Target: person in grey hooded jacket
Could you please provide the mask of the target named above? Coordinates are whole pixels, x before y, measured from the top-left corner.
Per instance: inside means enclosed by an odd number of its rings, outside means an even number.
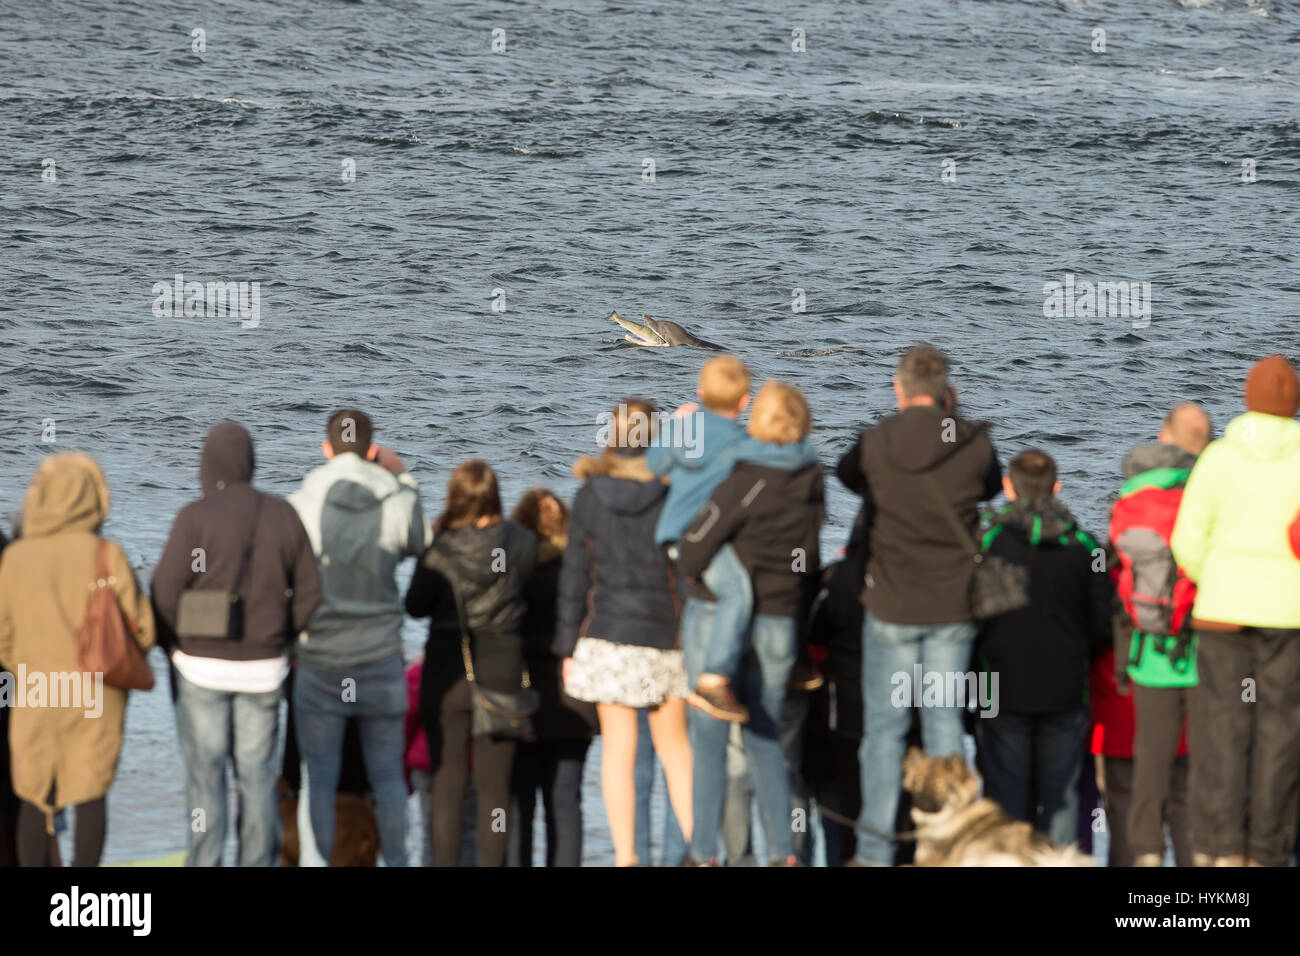
[[[394,573],[403,559],[422,553],[429,537],[416,483],[392,450],[371,444],[372,423],[362,412],[350,409],[333,414],[322,449],[328,462],[307,474],[300,489],[288,497],[303,523],[319,563],[323,598],[296,647],[298,662],[293,701],[306,798],[300,801],[300,832],[308,831],[301,816],[306,813],[319,855],[303,861],[321,864],[330,859],[335,829],[334,808],[347,717],[357,717],[367,773],[374,794],[384,860],[389,867],[406,865],[406,791],[403,769],[406,681],[401,651],[402,605]]]

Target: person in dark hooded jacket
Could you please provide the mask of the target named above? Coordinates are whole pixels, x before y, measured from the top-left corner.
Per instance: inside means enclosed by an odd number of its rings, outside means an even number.
[[[321,596],[316,560],[306,532],[295,510],[284,499],[255,490],[250,484],[254,468],[253,442],[246,429],[232,421],[221,421],[209,429],[200,458],[201,497],[179,511],[152,580],[152,601],[161,643],[169,654],[174,674],[176,722],[184,764],[187,807],[206,813],[205,827],[190,827],[187,866],[219,866],[226,833],[226,765],[231,758],[240,793],[238,864],[268,866],[277,864],[281,825],[276,785],[279,770],[277,726],[282,685],[289,669],[288,646],[307,625]],[[238,595],[242,627],[229,637],[203,637],[185,633],[178,613],[184,592],[220,591]]]
[[[1029,606],[987,620],[977,642],[977,659],[989,677],[980,693],[982,710],[978,724],[986,794],[1015,819],[1033,823],[1061,846],[1075,842],[1078,810],[1078,786],[1089,719],[1086,692],[1091,661],[1110,647],[1113,590],[1104,555],[1094,539],[1080,528],[1057,496],[1060,488],[1053,459],[1041,451],[1027,450],[1011,460],[1003,488],[1010,503],[998,512],[981,545],[984,552],[1028,569]]]
[[[824,516],[823,473],[813,454],[802,455],[812,423],[807,404],[799,390],[783,382],[765,382],[755,401],[748,430],[752,441],[770,450],[770,455],[741,461],[713,493],[711,498],[679,541],[679,569],[692,580],[692,594],[687,603],[683,647],[689,677],[695,685],[707,659],[709,626],[692,626],[690,618],[715,614],[702,576],[717,550],[730,542],[752,582],[753,615],[747,626],[747,653],[743,656],[735,688],[751,719],[743,725],[744,750],[754,773],[770,858],[777,865],[794,865],[795,855],[791,824],[791,781],[779,735],[781,715],[797,650],[799,622],[807,619],[819,582],[819,532]],[[695,825],[691,856],[700,863],[715,861],[724,808],[727,723],[698,708],[690,714],[694,769],[693,804]]]
[[[673,568],[664,549],[654,541],[654,529],[667,499],[667,486],[648,467],[645,450],[653,441],[654,407],[644,400],[629,399],[614,410],[607,447],[599,459],[580,457],[572,469],[585,483],[574,498],[560,577],[554,652],[562,660],[565,689],[573,698],[595,703],[602,737],[602,786],[617,866],[639,865],[635,841],[638,710],[646,708],[654,747],[664,768],[669,799],[685,840],[691,835],[691,758],[685,700],[689,691],[677,638],[678,594]]]
[[[462,648],[462,635],[470,637],[470,662],[476,682],[486,689],[509,693],[519,691],[525,668],[521,627],[526,610],[524,589],[537,560],[537,539],[529,530],[512,520],[503,520],[497,478],[487,463],[474,458],[459,465],[449,478],[445,510],[434,523],[434,539],[417,567],[406,596],[406,611],[415,618],[431,618],[420,690],[420,711],[430,752],[433,857],[435,866],[459,866],[464,802],[472,740],[474,777],[478,809],[477,846],[479,867],[499,867],[505,863],[512,820],[502,828],[493,814],[511,806],[510,783],[517,741],[488,735],[472,737],[472,699]]]
[[[899,411],[866,430],[837,466],[837,475],[849,490],[862,496],[871,516],[868,538],[869,555],[862,597],[867,613],[863,628],[863,685],[865,733],[861,748],[862,804],[856,859],[862,865],[891,865],[897,842],[879,835],[894,827],[901,788],[902,762],[913,710],[893,706],[891,675],[921,666],[925,672],[966,672],[976,631],[969,594],[974,564],[965,544],[954,532],[948,511],[974,533],[978,503],[994,497],[1000,488],[1001,467],[984,425],[964,422],[955,411],[955,392],[948,383],[948,359],[932,346],[918,344],[902,358],[892,383]],[[954,707],[922,707],[922,735],[926,752],[934,757],[960,753],[964,710]]]

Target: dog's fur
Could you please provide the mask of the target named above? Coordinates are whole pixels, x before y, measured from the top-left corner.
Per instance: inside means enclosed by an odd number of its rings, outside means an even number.
[[[979,798],[980,781],[958,754],[943,758],[930,757],[914,746],[903,760],[903,788],[913,796],[912,817],[916,827],[915,864],[919,866],[1092,866],[1093,860],[1073,847],[1060,848],[1027,823],[1014,821],[992,800]]]
[[[345,792],[339,792],[336,799],[335,816],[335,838],[331,854],[330,865],[336,867],[372,867],[377,865],[380,847],[376,813],[372,799]],[[297,817],[299,796],[282,777],[279,782],[279,800],[284,834],[281,849],[282,866],[299,866],[300,849]]]

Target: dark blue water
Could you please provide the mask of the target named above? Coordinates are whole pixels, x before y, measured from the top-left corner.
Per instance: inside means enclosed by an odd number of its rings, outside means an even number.
[[[830,466],[860,427],[890,409],[889,372],[904,348],[921,338],[947,349],[967,413],[992,419],[1003,456],[1035,444],[1060,459],[1067,503],[1099,532],[1126,446],[1151,437],[1172,401],[1200,399],[1221,425],[1240,409],[1240,378],[1258,355],[1296,349],[1300,192],[1300,10],[1286,2],[815,2],[781,13],[753,3],[228,3],[206,9],[175,3],[0,3],[0,511],[13,512],[42,454],[80,446],[102,461],[116,496],[109,528],[147,578],[176,510],[196,493],[198,443],[214,419],[233,416],[255,432],[262,485],[286,493],[314,463],[326,415],[344,403],[363,406],[423,483],[427,509],[437,511],[450,468],[473,454],[492,462],[511,500],[537,482],[571,494],[570,461],[594,446],[596,413],[630,393],[671,405],[690,397],[702,352],[629,348],[602,318],[611,310],[673,319],[741,354],[757,375],[795,381],[811,398],[822,460]],[[185,819],[167,694],[136,695],[113,806],[108,859],[157,856],[182,847]],[[153,285],[180,273],[192,280],[260,282],[260,323],[253,329],[230,317],[155,318]],[[1152,318],[1044,316],[1044,284],[1066,277],[1152,283]],[[824,550],[839,545],[854,505],[833,481]],[[589,789],[590,858],[609,860],[598,790]],[[792,289],[803,289],[807,311],[791,311]],[[806,53],[791,51],[793,29],[805,33]],[[505,30],[505,52],[492,52],[493,29]],[[55,443],[41,442],[44,421],[55,421]],[[191,50],[194,29],[204,29],[205,52]]]

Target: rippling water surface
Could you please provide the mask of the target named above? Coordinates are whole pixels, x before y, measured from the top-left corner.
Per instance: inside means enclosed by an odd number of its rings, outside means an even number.
[[[1297,351],[1297,214],[1300,209],[1300,9],[1288,2],[1060,2],[893,0],[864,4],[654,3],[228,3],[205,10],[174,2],[28,4],[0,0],[0,474],[0,510],[13,513],[41,455],[43,422],[54,420],[57,448],[85,447],[102,461],[115,494],[109,528],[147,579],[177,509],[196,494],[198,443],[214,419],[233,416],[255,432],[261,485],[285,494],[314,463],[325,416],[343,403],[363,406],[421,480],[430,512],[454,463],[476,454],[496,465],[511,500],[537,482],[571,494],[570,460],[593,446],[595,414],[626,394],[644,394],[668,406],[690,397],[703,352],[632,349],[603,318],[611,309],[673,319],[741,354],[759,376],[793,380],[812,400],[822,461],[831,466],[859,428],[890,409],[889,372],[903,348],[923,338],[950,352],[966,413],[992,419],[1003,456],[1034,444],[1060,459],[1067,502],[1099,532],[1126,446],[1151,437],[1166,406],[1183,397],[1205,402],[1220,425],[1239,410],[1242,373],[1259,354]],[[106,854],[111,861],[155,856],[182,848],[184,811],[170,704],[163,689],[132,699]],[[262,314],[255,330],[229,318],[154,318],[152,286],[179,273],[193,280],[260,281]],[[1044,318],[1043,284],[1065,277],[1151,282],[1154,314],[1145,328],[1123,318]],[[611,858],[592,763],[586,803],[591,861]],[[833,481],[824,550],[840,545],[854,505]],[[805,30],[806,53],[791,51],[793,29]],[[804,290],[806,312],[791,311],[792,289]],[[492,53],[493,29],[504,30],[505,52]],[[205,52],[191,50],[194,29],[204,29]]]

